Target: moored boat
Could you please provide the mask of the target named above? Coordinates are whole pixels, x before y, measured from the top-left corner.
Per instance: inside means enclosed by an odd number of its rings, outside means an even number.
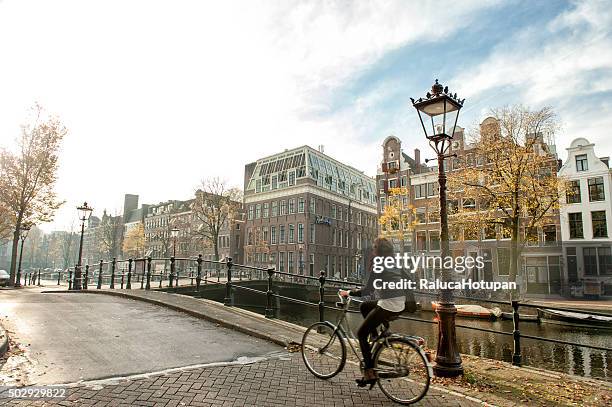
[[[499,318],[502,314],[501,309],[496,307],[491,309],[486,308],[479,305],[471,304],[467,304],[461,305],[455,305],[457,312],[457,316],[460,317],[470,318],[485,319],[495,319]],[[431,304],[434,311],[438,308],[439,304],[436,302],[432,302]]]
[[[548,309],[538,309],[538,315],[541,321],[541,322],[565,325],[589,327],[612,329],[612,316],[602,316],[585,313],[581,313]]]

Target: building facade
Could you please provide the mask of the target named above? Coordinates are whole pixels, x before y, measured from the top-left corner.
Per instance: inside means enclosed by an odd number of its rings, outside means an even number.
[[[564,243],[565,271],[564,277],[575,295],[599,296],[604,295],[612,296],[612,239],[610,235],[612,228],[612,173],[609,167],[609,157],[597,157],[594,144],[583,138],[578,138],[573,141],[568,149],[568,157],[558,174],[570,183],[567,193],[561,197],[561,234]]]
[[[399,187],[401,194],[402,209],[409,213],[411,218],[409,232],[404,233],[403,245],[405,251],[433,256],[440,255],[440,236],[438,166],[428,166],[421,162],[420,151],[415,149],[414,159],[403,152],[400,140],[393,135],[385,139],[382,146],[383,156],[377,175],[378,210],[380,215]],[[538,228],[536,235],[522,249],[517,282],[524,292],[535,294],[562,293],[560,227],[558,211],[553,211],[547,218],[548,225]],[[508,281],[510,260],[510,238],[500,226],[492,225],[474,233],[453,229],[451,220],[450,243],[452,256],[481,256],[484,260],[484,267],[467,270],[463,277],[488,281]],[[474,146],[467,141],[464,129],[457,125],[449,152],[458,156],[445,160],[446,170],[449,176],[467,166],[481,165],[475,156]],[[478,210],[480,204],[471,199],[448,199],[447,204],[450,212],[455,207]],[[556,166],[556,154],[554,144],[541,138],[542,153],[550,156],[551,165]],[[433,278],[437,270],[424,268],[418,272],[425,278]],[[497,126],[494,118],[486,118],[480,126]]]
[[[375,181],[358,170],[342,163],[308,146],[304,146],[260,159],[245,166],[244,202],[247,215],[245,225],[246,230],[244,251],[247,264],[265,267],[272,266],[280,271],[295,274],[314,276],[322,269],[335,278],[359,278],[363,272],[367,251],[377,235],[377,219]]]

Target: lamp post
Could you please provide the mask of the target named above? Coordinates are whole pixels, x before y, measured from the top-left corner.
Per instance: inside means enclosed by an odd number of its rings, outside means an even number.
[[[441,254],[442,260],[450,255],[446,193],[446,177],[444,165],[444,160],[455,155],[449,153],[450,144],[453,137],[459,113],[465,99],[459,100],[456,94],[450,94],[447,87],[443,87],[436,78],[430,92],[427,92],[426,97],[415,100],[411,98],[413,105],[417,110],[422,127],[431,147],[437,153],[440,212],[440,234]],[[438,315],[438,343],[434,373],[440,377],[455,377],[463,374],[462,362],[456,343],[455,319],[457,311],[454,303],[452,289],[442,289],[440,293],[440,303],[436,311]],[[451,270],[443,267],[441,273],[442,282],[452,281]]]
[[[21,287],[21,270],[23,254],[24,243],[30,230],[32,226],[28,223],[23,223],[20,228],[20,237],[21,243],[17,274],[16,276],[15,287]]]
[[[173,239],[173,257],[176,257],[176,244],[179,232],[179,230],[178,228],[175,228],[171,229],[171,236]]]
[[[81,230],[79,250],[77,266],[75,269],[74,278],[72,286],[73,290],[80,290],[82,286],[81,281],[82,256],[84,237],[84,231],[85,223],[91,215],[93,208],[88,206],[86,201],[83,205],[76,208],[78,212],[81,223]]]

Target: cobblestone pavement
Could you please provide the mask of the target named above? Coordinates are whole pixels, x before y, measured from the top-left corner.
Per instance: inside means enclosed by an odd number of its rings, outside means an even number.
[[[53,405],[68,406],[262,406],[394,406],[376,386],[370,391],[358,388],[354,381],[358,369],[348,365],[343,372],[329,381],[319,380],[307,371],[298,352],[250,364],[206,367],[187,369],[150,377],[97,383],[82,384],[70,389],[66,399],[59,401],[0,400],[0,405],[17,406],[49,406]],[[475,406],[483,404],[457,395],[443,392],[431,387],[428,395],[417,406]]]

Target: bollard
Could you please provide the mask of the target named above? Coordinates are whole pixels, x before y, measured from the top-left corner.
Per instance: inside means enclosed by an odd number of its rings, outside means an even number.
[[[521,349],[520,342],[519,319],[519,311],[518,313],[519,306],[519,302],[513,299],[511,302],[513,310],[513,334],[514,346],[512,358],[512,365],[521,367],[522,362]]]
[[[61,280],[61,273],[63,272],[59,271],[58,273],[58,277],[57,284],[59,287]]]
[[[86,290],[88,289],[88,285],[89,271],[89,265],[86,265],[85,268],[85,276],[83,282],[83,289]]]
[[[149,291],[151,287],[150,283],[151,279],[151,272],[152,262],[152,258],[149,256],[147,259],[147,265],[146,284],[145,289]]]
[[[163,284],[163,280],[164,276],[163,271],[162,269],[159,274],[159,288],[162,288]]]
[[[179,282],[179,270],[176,271],[175,282],[175,292],[178,292]]]
[[[124,288],[125,272],[126,271],[122,270],[121,277],[121,281],[120,286],[123,291]]]
[[[199,254],[197,260],[197,267],[196,286],[196,292],[199,292],[200,290],[201,279],[202,265],[202,256],[203,255]]]
[[[175,271],[175,259],[176,258],[172,257],[170,259],[170,265],[169,284],[169,288],[171,288],[173,287],[173,283]]]
[[[100,260],[99,265],[98,276],[97,289],[101,289],[102,285],[103,266],[103,260]]]
[[[229,306],[233,305],[232,304],[231,297],[231,280],[232,272],[231,274],[232,264],[232,258],[228,257],[227,258],[227,263],[226,261],[227,271],[226,292],[225,291],[224,305]]]
[[[38,286],[41,286],[41,271],[39,268],[38,275]]]
[[[265,312],[265,317],[268,318],[274,318],[274,310],[272,306],[273,296],[272,286],[273,282],[273,276],[275,271],[272,267],[267,269],[268,277],[268,285],[266,294],[267,296],[267,302]]]
[[[111,276],[110,285],[110,289],[114,289],[115,278],[116,264],[116,258],[114,258],[112,259],[111,268]]]
[[[69,288],[67,289],[72,290],[72,271],[73,270],[69,269],[69,278],[68,280],[69,284]]]
[[[132,264],[133,260],[131,259],[132,258],[128,259],[128,267],[127,284],[126,289],[131,289],[131,282],[132,268]]]
[[[193,286],[194,284],[194,277],[193,268],[192,270],[190,266],[190,273],[189,271],[190,279],[190,285]]]
[[[325,308],[324,299],[325,291],[324,286],[326,279],[326,274],[324,270],[323,269],[320,273],[319,281],[320,285],[319,290],[319,302],[318,306],[319,310],[319,318],[320,322],[324,322],[324,306]]]

